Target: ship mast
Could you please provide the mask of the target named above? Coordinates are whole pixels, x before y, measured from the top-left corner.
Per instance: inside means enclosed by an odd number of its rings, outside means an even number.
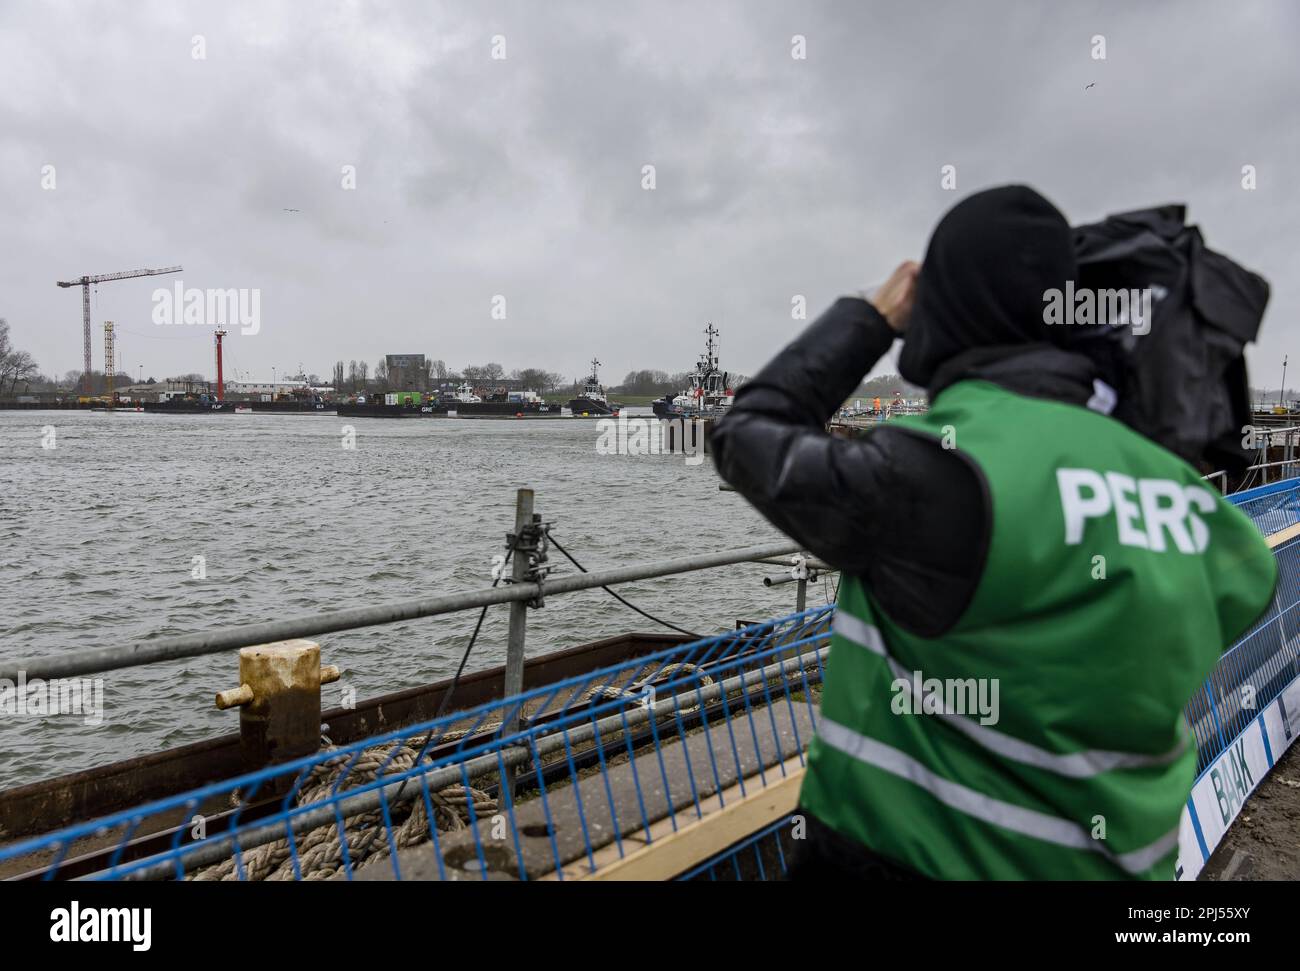
[[[714,327],[711,320],[705,329],[705,333],[709,339],[706,345],[708,351],[708,355],[706,361],[706,370],[714,370],[718,369],[718,346],[713,339],[723,332]]]
[[[710,370],[715,369],[717,364],[716,352],[716,346],[714,338],[721,333],[709,322],[706,328],[707,342],[707,365]]]

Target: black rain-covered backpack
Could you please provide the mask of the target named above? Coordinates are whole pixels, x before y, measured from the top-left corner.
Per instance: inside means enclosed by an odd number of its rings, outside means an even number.
[[[1197,466],[1238,471],[1250,464],[1252,454],[1243,447],[1244,427],[1252,421],[1244,353],[1245,344],[1255,339],[1269,295],[1268,282],[1223,255],[1207,248],[1198,227],[1185,225],[1185,205],[1170,205],[1108,216],[1104,221],[1073,228],[1080,287],[1095,290],[1151,290],[1152,319],[1141,324],[1070,327],[1070,345],[1096,359],[1104,378],[1119,394],[1113,416]]]

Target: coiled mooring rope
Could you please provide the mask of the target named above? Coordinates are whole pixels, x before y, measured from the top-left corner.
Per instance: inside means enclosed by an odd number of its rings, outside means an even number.
[[[197,881],[326,880],[344,871],[342,843],[337,825],[327,824],[296,836],[297,869],[296,873],[288,836],[241,853],[237,864],[235,856],[186,876]],[[409,740],[395,754],[389,743],[365,749],[354,759],[342,756],[313,767],[296,799],[299,807],[320,803],[337,793],[338,782],[346,770],[350,788],[366,785],[382,776],[401,774],[415,766],[421,748]],[[428,794],[438,832],[457,831],[468,827],[471,803],[475,819],[496,813],[497,802],[483,791],[465,785],[453,785]],[[385,825],[379,809],[345,818],[343,832],[346,839],[350,866],[357,869],[389,857],[389,840],[376,840],[373,833]],[[390,808],[393,827],[391,843],[400,850],[429,840],[430,828],[424,799],[416,799]]]
[[[325,824],[295,837],[297,856],[296,872],[288,836],[254,848],[240,855],[237,863],[235,856],[186,876],[188,880],[202,881],[325,880],[344,872],[343,848],[337,824]],[[394,753],[391,743],[370,747],[351,758],[341,754],[314,767],[304,781],[296,800],[299,808],[321,803],[338,794],[340,780],[346,771],[349,789],[364,786],[383,776],[401,775],[414,767],[428,743],[427,737],[423,742],[408,740]],[[428,794],[437,832],[451,832],[467,828],[471,818],[480,819],[496,814],[498,802],[482,790],[463,785],[452,785]],[[385,828],[381,811],[376,809],[346,817],[343,829],[350,867],[357,870],[389,857],[390,840],[375,838]],[[400,850],[430,840],[430,829],[425,800],[417,798],[402,804],[390,804],[392,827],[391,845]],[[610,685],[594,687],[585,692],[584,700],[641,698],[650,682],[633,682],[625,687]],[[713,679],[697,665],[683,662],[666,665],[655,672],[655,680],[670,679],[679,674],[695,674],[701,687],[713,684]],[[446,732],[440,738],[450,742],[469,733],[465,731]],[[491,732],[501,726],[495,724],[479,726],[478,731]],[[700,707],[695,705],[679,710],[683,715]]]

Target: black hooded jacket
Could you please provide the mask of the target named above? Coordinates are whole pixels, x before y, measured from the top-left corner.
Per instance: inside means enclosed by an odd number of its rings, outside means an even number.
[[[738,391],[732,411],[716,425],[709,442],[718,472],[776,526],[817,556],[862,578],[892,620],[923,636],[936,636],[952,626],[964,611],[978,584],[991,533],[984,481],[959,453],[897,426],[883,425],[857,440],[829,436],[824,425],[896,338],[882,316],[864,299],[842,298]],[[899,364],[905,379],[927,386],[932,400],[955,381],[978,377],[1018,394],[1086,406],[1094,394],[1095,366],[1087,356],[1061,349],[1042,317],[1045,290],[1063,286],[1076,272],[1069,226],[1057,209],[1031,189],[1014,185],[973,195],[950,210],[932,236],[918,280],[915,306]]]

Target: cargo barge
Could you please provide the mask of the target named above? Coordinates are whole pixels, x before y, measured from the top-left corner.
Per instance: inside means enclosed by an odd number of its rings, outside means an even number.
[[[437,396],[423,395],[417,392],[389,392],[380,401],[377,396],[358,396],[355,401],[337,404],[337,414],[346,417],[415,418],[478,417],[511,418],[561,417],[563,408],[558,404],[548,403],[531,390],[511,391],[500,389],[486,395],[480,395],[467,383],[463,383],[454,392]]]

